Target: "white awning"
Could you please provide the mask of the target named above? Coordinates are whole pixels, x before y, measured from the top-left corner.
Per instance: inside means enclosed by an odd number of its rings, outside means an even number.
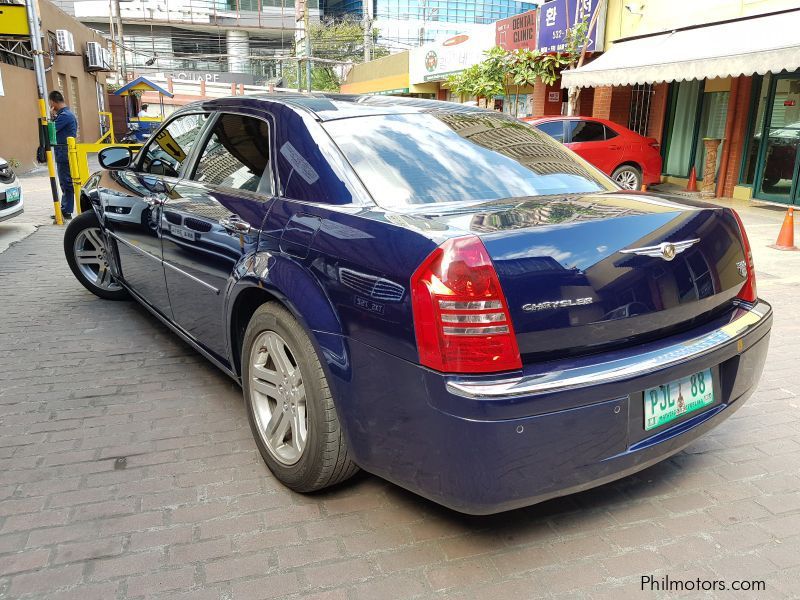
[[[562,87],[588,87],[628,85],[758,74],[777,73],[783,70],[793,71],[800,68],[800,9],[791,11],[684,29],[619,41],[600,57],[580,68],[562,72]]]

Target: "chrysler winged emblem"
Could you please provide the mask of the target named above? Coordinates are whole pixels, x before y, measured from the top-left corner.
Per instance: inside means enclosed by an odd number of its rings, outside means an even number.
[[[699,237],[694,239],[676,242],[664,242],[658,245],[653,246],[621,250],[620,252],[626,254],[634,254],[644,256],[659,257],[667,261],[671,261],[678,255],[700,241]]]

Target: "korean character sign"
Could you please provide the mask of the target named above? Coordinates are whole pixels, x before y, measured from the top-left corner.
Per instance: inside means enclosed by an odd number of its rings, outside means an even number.
[[[602,40],[597,37],[602,37],[605,25],[603,16],[605,5],[605,0],[551,0],[541,5],[539,9],[538,26],[538,49],[542,52],[565,52],[567,29],[584,18],[590,21],[594,10],[602,10],[595,25],[589,33],[589,44],[586,50],[590,52],[602,49]]]

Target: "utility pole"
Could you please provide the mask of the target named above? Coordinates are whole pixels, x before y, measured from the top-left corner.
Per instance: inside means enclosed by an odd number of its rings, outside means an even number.
[[[111,56],[112,58],[112,71],[117,78],[119,74],[117,70],[117,58],[118,46],[116,42],[116,38],[114,20],[113,0],[109,0],[109,32],[112,50]]]
[[[306,86],[309,93],[312,91],[312,54],[311,37],[308,4],[307,0],[304,3],[304,23],[305,43],[306,65]]]
[[[371,60],[373,36],[372,35],[372,0],[362,0],[362,18],[364,34],[364,62],[368,62]]]
[[[46,82],[41,39],[41,33],[35,0],[26,0],[25,4],[27,13],[37,88],[40,119],[40,127],[42,132],[41,139],[45,140],[46,158],[54,207],[54,212],[56,224],[63,225],[63,220],[56,181],[54,158],[48,130],[47,98],[48,94]]]
[[[119,37],[119,42],[118,46],[120,49],[120,68],[123,84],[127,82],[127,67],[124,43],[123,27],[121,17],[120,0],[112,0],[113,6],[115,11],[115,15],[117,34]]]

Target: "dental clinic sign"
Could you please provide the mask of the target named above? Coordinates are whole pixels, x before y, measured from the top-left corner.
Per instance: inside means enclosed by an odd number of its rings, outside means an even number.
[[[586,50],[590,52],[603,50],[605,23],[606,0],[551,0],[538,7],[538,50],[545,53],[562,52],[566,49],[566,38],[567,30],[585,18],[589,23],[595,11],[600,11],[594,27],[589,33],[589,43]]]
[[[495,43],[495,26],[494,24],[472,28],[468,32],[453,36],[441,42],[431,43],[411,50],[409,58],[409,69],[410,83],[415,84],[445,80],[450,75],[461,71],[484,60],[484,52],[492,48]]]

